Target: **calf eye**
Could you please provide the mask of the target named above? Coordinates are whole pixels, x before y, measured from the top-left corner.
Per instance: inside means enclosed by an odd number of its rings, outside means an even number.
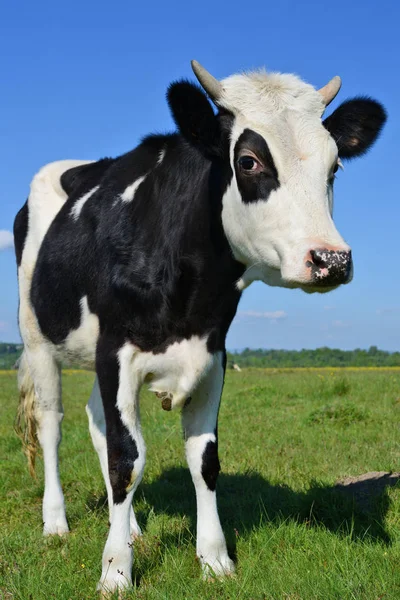
[[[331,173],[330,177],[328,179],[328,183],[329,185],[333,185],[335,178],[335,174],[338,170],[339,166],[340,166],[338,161],[334,166]]]
[[[256,171],[259,167],[260,166],[258,162],[251,156],[246,155],[239,158],[238,163],[240,167],[243,171]]]

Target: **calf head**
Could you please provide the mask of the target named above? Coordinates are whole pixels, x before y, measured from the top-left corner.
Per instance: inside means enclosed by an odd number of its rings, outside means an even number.
[[[356,98],[345,102],[323,121],[322,116],[326,107],[338,93],[341,85],[340,77],[336,77],[318,91],[293,75],[261,72],[235,75],[219,82],[194,60],[191,65],[200,83],[219,110],[216,116],[203,91],[187,82],[174,83],[169,89],[168,98],[173,115],[182,135],[218,164],[224,175],[222,194],[222,220],[224,231],[236,259],[245,265],[246,270],[238,285],[241,290],[254,280],[261,280],[270,285],[303,289],[308,292],[325,292],[350,281],[352,277],[351,249],[338,232],[333,221],[333,187],[336,170],[342,165],[341,160],[350,159],[366,152],[377,138],[386,119],[385,111],[381,104],[368,98]]]

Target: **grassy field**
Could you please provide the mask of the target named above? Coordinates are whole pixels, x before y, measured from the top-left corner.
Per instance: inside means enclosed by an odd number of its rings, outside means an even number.
[[[145,536],[135,545],[134,588],[125,598],[182,600],[186,599],[317,600],[342,599],[400,599],[400,484],[375,495],[372,485],[364,502],[358,502],[334,487],[339,479],[375,471],[399,471],[400,370],[249,370],[227,373],[219,426],[222,472],[218,484],[220,514],[230,550],[237,560],[237,575],[225,581],[202,582],[195,556],[195,501],[190,477],[185,465],[179,414],[162,412],[159,401],[145,392],[142,399],[142,419],[148,454],[145,477],[137,493],[134,507]],[[93,374],[82,372],[66,372],[63,379],[65,412],[61,458],[61,473],[71,534],[64,538],[42,539],[41,530],[42,463],[38,464],[36,482],[29,477],[18,439],[12,431],[17,399],[15,373],[0,373],[0,492],[0,598],[24,600],[97,598],[94,589],[100,574],[101,556],[108,529],[108,517],[99,465],[89,438],[84,407],[90,392]]]

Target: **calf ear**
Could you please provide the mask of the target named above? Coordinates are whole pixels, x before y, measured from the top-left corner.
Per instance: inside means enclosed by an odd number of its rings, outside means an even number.
[[[367,97],[357,97],[341,104],[328,118],[324,120],[323,124],[333,137],[338,147],[339,157],[345,159],[349,159],[360,156],[368,151],[378,137],[387,118],[386,112],[383,106],[374,100]]]
[[[186,80],[181,80],[170,85],[167,92],[167,100],[175,123],[179,131],[182,135],[190,144],[198,147],[202,152],[213,155],[218,153],[218,132],[219,130],[217,118],[210,103],[202,89]]]

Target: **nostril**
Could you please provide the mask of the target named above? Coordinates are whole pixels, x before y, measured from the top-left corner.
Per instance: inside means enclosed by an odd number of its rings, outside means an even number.
[[[326,267],[326,263],[323,256],[321,252],[315,250],[311,250],[310,253],[313,265],[320,268]]]

